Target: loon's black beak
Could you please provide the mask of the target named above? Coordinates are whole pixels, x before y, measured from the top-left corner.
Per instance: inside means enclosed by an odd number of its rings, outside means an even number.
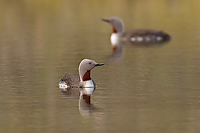
[[[108,22],[109,24],[110,21],[111,20],[102,18],[101,20],[105,22]]]
[[[105,64],[103,63],[99,63],[94,66],[101,66]]]

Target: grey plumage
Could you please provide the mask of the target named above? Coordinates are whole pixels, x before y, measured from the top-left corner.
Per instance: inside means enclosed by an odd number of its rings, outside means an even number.
[[[69,74],[65,74],[62,78],[60,82],[61,83],[65,83],[66,85],[71,87],[72,88],[80,88],[81,86],[80,81],[80,77],[78,73],[67,73]]]
[[[144,42],[158,42],[167,41],[171,39],[171,38],[168,34],[161,31],[157,31],[148,29],[139,29],[137,30],[131,30],[124,32],[123,37],[122,35],[122,40],[125,41],[132,41],[129,39],[136,37],[140,37],[144,38]],[[159,37],[162,39],[158,40],[158,38]],[[148,39],[149,37],[149,41]]]

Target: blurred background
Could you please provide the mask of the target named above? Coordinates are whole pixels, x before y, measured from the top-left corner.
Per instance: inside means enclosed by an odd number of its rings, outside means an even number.
[[[200,1],[194,0],[122,0],[87,0],[83,1],[73,0],[1,0],[0,5],[0,132],[5,133],[46,132],[50,133],[59,132],[85,132],[89,133],[98,132],[130,132],[167,133],[171,132],[182,133],[192,133],[200,131],[200,81],[200,15]],[[101,21],[101,18],[108,18],[114,16],[119,16],[124,22],[125,26],[125,30],[132,29],[148,29],[161,30],[171,35],[172,40],[163,44],[157,44],[153,46],[124,45],[123,52],[119,59],[112,58],[112,50],[110,42],[111,26]],[[58,84],[60,80],[65,73],[77,73],[79,63],[84,58],[88,58],[107,65],[96,68],[92,71],[92,76],[98,86],[91,99],[93,108],[83,110],[79,105],[79,98],[69,97],[62,94],[58,88]]]

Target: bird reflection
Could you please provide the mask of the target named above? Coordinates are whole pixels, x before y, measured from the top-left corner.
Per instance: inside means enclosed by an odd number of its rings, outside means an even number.
[[[96,88],[92,88],[93,87],[89,88],[60,88],[60,89],[63,94],[64,95],[68,97],[76,97],[78,98],[79,96],[79,110],[81,114],[81,115],[86,116],[93,112],[93,110],[96,108],[94,108],[92,103],[91,105],[91,96]],[[92,90],[94,91],[91,91]]]
[[[140,43],[126,42],[119,40],[115,40],[115,42],[111,42],[112,50],[112,55],[109,57],[113,60],[118,61],[122,59],[123,58],[124,50],[124,45],[127,45],[137,47],[147,47],[145,48],[150,47],[159,47],[165,44],[167,44],[167,40],[166,42],[160,42],[144,43]]]
[[[111,43],[112,47],[112,53],[111,58],[114,60],[121,60],[123,56],[124,48],[124,43],[123,42],[119,40],[119,41],[114,42],[116,43]]]
[[[80,88],[61,88],[59,87],[61,91],[63,94],[64,95],[67,97],[79,97],[80,93]]]
[[[93,110],[96,108],[94,108],[92,103],[91,105],[91,95],[85,94],[81,92],[80,94],[79,103],[79,110],[81,114],[81,115],[86,116],[93,112]]]

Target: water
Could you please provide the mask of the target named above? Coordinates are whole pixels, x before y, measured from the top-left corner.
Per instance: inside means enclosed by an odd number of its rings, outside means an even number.
[[[148,1],[89,1],[81,4],[77,1],[68,1],[64,0],[56,1],[10,1],[2,0],[0,6],[0,91],[0,131],[9,133],[13,132],[17,133],[30,132],[46,132],[50,133],[59,132],[135,132],[164,133],[173,132],[180,133],[189,132],[191,133],[200,131],[200,98],[199,94],[200,90],[200,51],[199,41],[200,39],[200,20],[199,16],[200,4],[198,1],[159,1],[154,0]],[[170,34],[173,39],[169,42],[161,45],[142,47],[128,44],[124,46],[122,54],[116,58],[111,57],[112,51],[109,38],[112,29],[108,24],[101,22],[101,18],[107,18],[115,15],[121,17],[124,21],[125,25],[125,29],[138,28],[160,29]],[[80,100],[78,97],[69,97],[61,93],[58,87],[59,80],[66,73],[77,72],[78,65],[83,58],[89,58],[107,65],[92,70],[92,76],[98,86],[91,99],[92,104],[90,108],[80,108],[79,104]],[[114,6],[112,2],[117,2]]]

